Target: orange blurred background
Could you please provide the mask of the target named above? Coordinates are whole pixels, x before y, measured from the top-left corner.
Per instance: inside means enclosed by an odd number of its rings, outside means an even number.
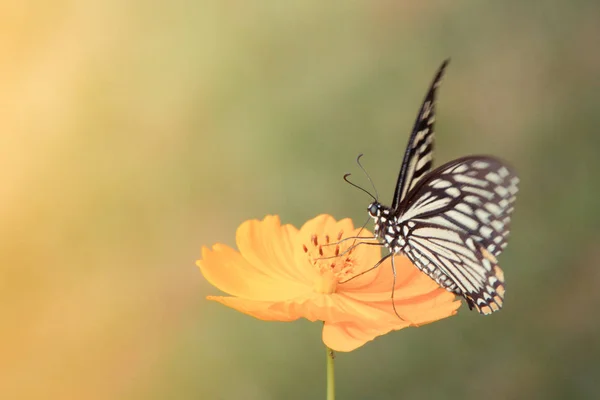
[[[522,183],[510,246],[501,259],[508,281],[506,310],[485,319],[461,309],[458,317],[427,326],[394,333],[338,358],[339,398],[557,398],[596,398],[600,370],[599,259],[600,135],[599,54],[598,50],[600,4],[592,1],[548,2],[543,6],[515,0],[495,3],[471,1],[392,2],[305,2],[177,1],[170,3],[133,1],[9,2],[0,5],[0,244],[2,260],[0,288],[0,398],[5,399],[161,399],[166,397],[220,399],[312,398],[324,395],[324,360],[319,325],[301,321],[290,324],[263,323],[203,300],[207,294],[216,294],[193,265],[202,246],[218,242],[234,245],[235,229],[243,220],[275,214],[296,225],[322,212],[363,222],[368,199],[342,182],[343,173],[356,170],[354,158],[360,152],[383,197],[389,199],[411,123],[434,71],[445,57],[452,57],[439,102],[437,164],[471,153],[491,153],[508,160],[520,172]]]

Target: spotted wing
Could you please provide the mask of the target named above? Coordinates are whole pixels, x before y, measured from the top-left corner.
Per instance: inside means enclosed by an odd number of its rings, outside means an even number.
[[[470,308],[475,308],[479,313],[487,315],[502,308],[504,297],[504,277],[503,272],[498,265],[496,258],[467,234],[428,224],[416,223],[411,230],[404,252],[418,268],[437,282],[440,286],[465,298]]]
[[[435,108],[437,89],[439,87],[449,60],[445,60],[440,67],[425,97],[412,130],[405,153],[397,183],[391,208],[395,210],[410,191],[427,173],[431,169],[433,160]]]
[[[428,174],[409,194],[405,202],[400,205],[399,221],[406,229],[407,246],[404,251],[417,267],[422,270],[447,289],[465,297],[471,308],[475,307],[481,314],[488,314],[501,308],[504,294],[503,274],[495,259],[505,248],[519,180],[511,169],[495,158],[484,156],[470,156],[447,163]]]
[[[519,179],[511,169],[496,158],[485,156],[470,156],[449,162],[433,171],[411,192],[406,200],[400,207],[399,222],[411,220],[465,233],[494,256],[498,256],[506,247],[512,213],[514,209],[515,196],[518,190]]]

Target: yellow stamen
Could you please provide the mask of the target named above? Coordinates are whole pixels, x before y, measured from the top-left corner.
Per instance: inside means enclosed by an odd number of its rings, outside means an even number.
[[[317,235],[312,234],[308,245],[304,244],[302,248],[317,271],[317,276],[314,283],[313,288],[315,292],[327,294],[335,293],[338,283],[345,280],[348,276],[353,274],[354,264],[349,252],[343,257],[339,257],[340,253],[343,253],[343,249],[341,249],[339,244],[333,247],[319,245],[319,239]],[[324,241],[329,243],[329,237],[325,236]]]

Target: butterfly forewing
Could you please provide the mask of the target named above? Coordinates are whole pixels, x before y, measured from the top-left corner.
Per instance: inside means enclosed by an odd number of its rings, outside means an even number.
[[[433,161],[434,133],[434,129],[437,94],[437,90],[442,80],[447,65],[450,60],[446,60],[440,67],[425,97],[412,130],[403,160],[401,169],[396,186],[392,205],[392,209],[396,208],[411,190],[427,173],[431,169]]]
[[[430,224],[444,228],[466,233],[493,255],[498,256],[506,247],[512,213],[519,180],[511,169],[495,158],[487,156],[470,156],[447,163],[428,174],[413,191],[395,212],[401,222],[408,220]]]

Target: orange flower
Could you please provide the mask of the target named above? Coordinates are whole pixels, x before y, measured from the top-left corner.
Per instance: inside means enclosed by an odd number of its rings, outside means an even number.
[[[279,321],[291,321],[303,317],[311,321],[324,320],[323,341],[329,348],[339,351],[351,351],[371,340],[390,331],[429,323],[455,314],[460,302],[420,271],[404,256],[394,256],[397,277],[393,300],[401,319],[394,313],[391,296],[393,277],[389,259],[378,268],[349,281],[344,281],[372,267],[381,257],[380,246],[359,245],[351,251],[344,253],[352,244],[352,240],[330,245],[345,237],[358,235],[350,219],[338,221],[328,215],[320,215],[304,224],[300,230],[290,225],[281,225],[278,216],[268,216],[262,221],[254,220],[246,221],[238,228],[236,240],[239,252],[221,244],[215,244],[212,249],[202,247],[202,259],[197,261],[204,278],[232,297],[212,296],[208,298],[262,320]],[[369,232],[363,232],[362,236],[369,236]]]

